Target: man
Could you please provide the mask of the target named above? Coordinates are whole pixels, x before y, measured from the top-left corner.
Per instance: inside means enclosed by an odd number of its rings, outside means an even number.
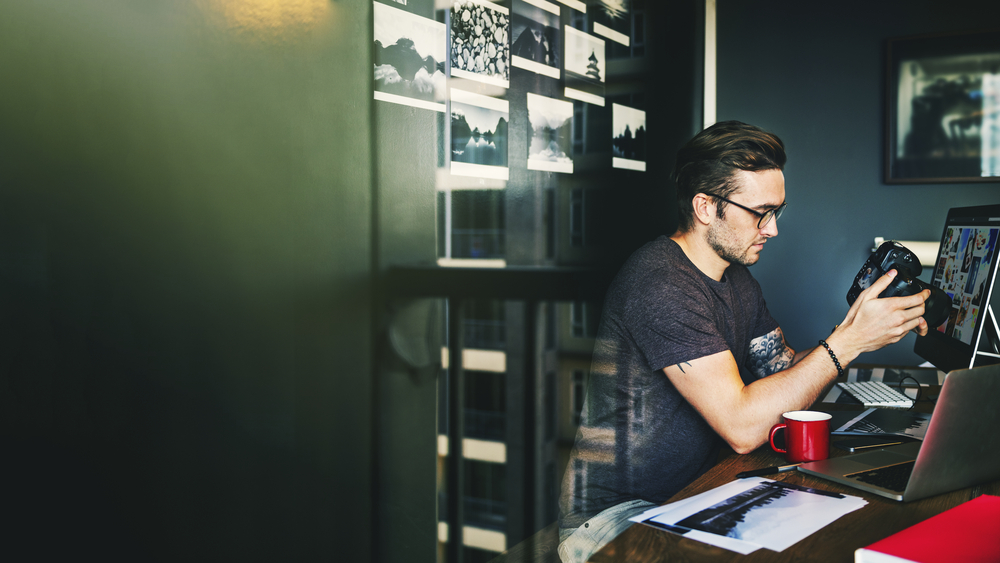
[[[769,429],[788,411],[807,409],[857,355],[897,342],[910,331],[927,334],[923,304],[930,292],[912,296],[877,299],[896,274],[891,270],[861,294],[838,327],[818,347],[798,353],[789,347],[777,322],[770,316],[760,288],[746,268],[758,261],[768,239],[778,234],[777,220],[785,208],[784,147],[779,138],[756,127],[734,121],[719,123],[699,133],[679,151],[674,176],[678,191],[679,225],[677,232],[647,244],[631,256],[610,286],[597,338],[582,422],[571,456],[560,501],[560,555],[564,562],[584,560],[630,525],[628,518],[665,501],[714,465],[723,442],[738,453],[749,453],[767,442]]]

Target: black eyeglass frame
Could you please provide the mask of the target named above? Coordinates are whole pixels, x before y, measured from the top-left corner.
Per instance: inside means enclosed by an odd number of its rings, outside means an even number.
[[[740,204],[718,195],[712,194],[705,194],[718,199],[724,201],[735,206],[751,213],[759,218],[758,225],[758,230],[763,228],[770,222],[771,218],[778,219],[781,215],[787,206],[787,201],[782,203],[777,207],[769,210],[763,213]]]

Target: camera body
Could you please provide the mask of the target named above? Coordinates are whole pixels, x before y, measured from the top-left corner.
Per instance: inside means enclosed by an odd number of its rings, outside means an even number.
[[[922,269],[919,260],[915,254],[904,246],[894,241],[887,241],[881,245],[866,261],[857,275],[847,295],[848,304],[853,304],[861,292],[890,270],[895,269],[898,273],[891,283],[879,296],[879,298],[914,295],[926,289],[931,291],[930,297],[926,300],[924,318],[930,328],[935,328],[947,320],[951,306],[951,300],[944,291],[918,279]]]

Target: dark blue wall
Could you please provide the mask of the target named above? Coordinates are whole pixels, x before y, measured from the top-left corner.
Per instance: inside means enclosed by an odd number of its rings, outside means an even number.
[[[841,321],[848,310],[845,295],[862,263],[868,257],[875,236],[905,240],[939,240],[949,207],[1000,203],[1000,182],[981,184],[888,185],[883,183],[885,39],[934,32],[978,29],[983,23],[1000,19],[1000,3],[963,0],[944,3],[925,1],[847,1],[834,4],[781,0],[753,3],[730,0],[718,0],[718,120],[736,119],[758,125],[778,134],[786,143],[789,159],[785,172],[788,209],[779,223],[780,235],[766,245],[763,258],[752,270],[763,287],[769,306],[794,348],[812,347]],[[860,357],[858,361],[913,365],[923,361],[913,353],[914,335],[894,345]]]

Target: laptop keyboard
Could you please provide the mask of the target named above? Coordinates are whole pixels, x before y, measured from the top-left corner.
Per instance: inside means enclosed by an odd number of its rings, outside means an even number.
[[[845,476],[855,478],[863,482],[901,493],[905,491],[906,487],[916,461],[909,461],[898,464],[864,471],[847,475]]]
[[[910,408],[913,404],[913,400],[901,392],[880,381],[869,381],[858,382],[842,382],[838,384],[843,390],[868,407],[893,407]]]

